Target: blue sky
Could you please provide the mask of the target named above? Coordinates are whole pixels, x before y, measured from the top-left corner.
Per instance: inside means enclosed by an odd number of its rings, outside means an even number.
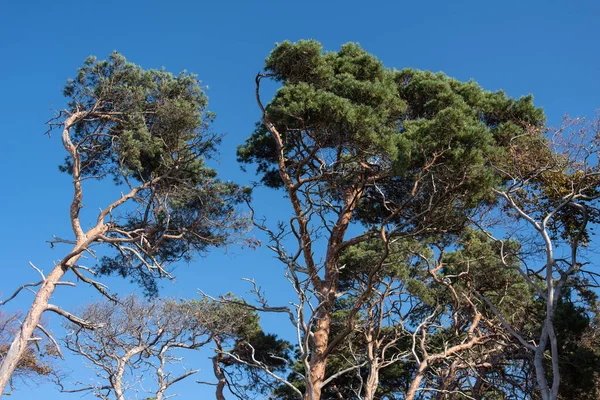
[[[165,68],[173,73],[184,69],[196,73],[206,86],[211,109],[218,114],[214,129],[226,134],[216,166],[223,178],[246,184],[256,178],[252,172],[242,173],[235,161],[235,149],[251,131],[260,114],[254,100],[254,78],[275,42],[313,38],[322,42],[327,50],[337,50],[343,42],[356,41],[391,68],[411,67],[442,72],[461,80],[473,79],[489,90],[504,89],[511,97],[534,93],[536,105],[545,108],[550,124],[558,124],[564,114],[591,116],[600,105],[600,54],[597,50],[600,32],[600,3],[593,1],[381,1],[228,1],[216,2],[194,1],[26,1],[5,1],[0,10],[0,106],[2,141],[0,160],[4,186],[0,201],[4,214],[4,229],[0,230],[1,272],[0,297],[5,297],[18,285],[38,278],[28,264],[29,260],[47,272],[67,248],[50,249],[46,241],[54,235],[69,237],[68,206],[72,194],[68,176],[57,171],[64,154],[58,135],[44,136],[46,120],[64,105],[61,90],[67,78],[72,77],[85,58],[92,54],[104,59],[115,49],[144,68]],[[288,301],[283,271],[265,247],[255,250],[232,247],[226,252],[220,251],[177,269],[177,283],[164,283],[164,295],[193,298],[198,287],[214,295],[230,291],[243,295],[249,289],[238,278],[254,277],[277,304]],[[278,192],[258,190],[255,197],[257,213],[266,215],[272,223],[289,215],[289,207]],[[53,301],[71,310],[94,298],[92,291],[84,287],[60,289]],[[81,397],[77,395],[60,396],[52,385],[24,388],[12,397],[17,400],[38,397],[42,392],[45,399]],[[96,210],[111,190],[108,180],[90,189],[84,201],[89,210]],[[212,389],[189,383],[174,389],[184,398],[209,398]],[[119,279],[109,279],[112,289],[125,293],[136,289]],[[27,308],[33,296],[25,292],[9,309]],[[268,330],[286,323],[270,316],[265,321]],[[212,379],[208,369],[199,379]]]

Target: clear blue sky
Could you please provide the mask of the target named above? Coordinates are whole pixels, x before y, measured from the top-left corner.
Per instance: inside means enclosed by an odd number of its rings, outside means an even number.
[[[0,235],[0,296],[6,296],[18,285],[38,278],[28,264],[29,260],[47,272],[66,249],[50,250],[46,242],[52,235],[69,236],[68,207],[71,191],[68,176],[59,173],[56,166],[65,157],[58,136],[44,137],[44,122],[63,106],[61,88],[90,53],[104,59],[114,49],[145,68],[161,68],[176,72],[184,69],[196,73],[208,88],[211,109],[218,114],[215,131],[227,133],[217,167],[224,178],[246,183],[255,178],[252,173],[242,173],[235,161],[235,149],[251,131],[260,114],[254,101],[254,78],[275,42],[313,38],[322,42],[327,50],[336,50],[345,42],[356,41],[392,68],[410,67],[440,71],[462,80],[473,78],[488,90],[504,89],[511,97],[534,93],[536,104],[545,108],[551,124],[557,124],[565,113],[591,116],[600,105],[600,54],[597,47],[600,36],[600,3],[593,1],[360,1],[191,1],[5,1],[0,9],[0,106],[2,141],[0,160],[4,188],[0,201],[5,217]],[[233,247],[226,255],[222,251],[177,270],[178,283],[165,283],[164,295],[193,298],[198,287],[216,295],[230,290],[242,295],[248,288],[239,282],[239,277],[254,277],[279,305],[287,301],[282,267],[274,261],[266,247],[255,251]],[[256,194],[257,213],[268,214],[270,222],[287,215],[289,209],[278,193],[260,189]],[[71,310],[94,297],[89,288],[61,288],[54,301]],[[15,400],[41,397],[48,399],[80,397],[58,394],[52,385],[42,385],[14,394]],[[182,398],[210,398],[211,389],[199,387],[191,382],[175,388]],[[135,289],[125,282],[111,278],[111,286],[123,294]],[[87,196],[84,201],[90,211],[102,206],[102,196]],[[285,319],[266,318],[267,330],[285,324]],[[25,293],[13,307],[27,308],[32,296]],[[199,378],[211,380],[210,370],[206,369]]]

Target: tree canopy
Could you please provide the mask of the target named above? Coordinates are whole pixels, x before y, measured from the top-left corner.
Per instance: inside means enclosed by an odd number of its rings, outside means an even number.
[[[389,68],[355,44],[345,44],[338,52],[324,52],[320,44],[313,40],[278,44],[266,60],[264,73],[257,75],[257,99],[263,115],[255,131],[237,151],[241,163],[255,163],[265,185],[275,188],[285,187],[294,211],[290,230],[294,235],[304,263],[284,252],[278,234],[272,234],[273,245],[296,279],[298,273],[305,273],[310,283],[305,290],[315,295],[314,324],[304,332],[315,337],[305,350],[311,361],[305,368],[306,399],[319,399],[328,380],[326,370],[329,356],[355,328],[356,318],[384,275],[381,271],[390,251],[390,244],[404,236],[428,240],[444,234],[448,244],[461,234],[478,208],[496,203],[495,189],[506,183],[506,178],[495,170],[496,164],[512,157],[511,149],[538,139],[545,119],[542,110],[535,107],[531,95],[515,100],[500,92],[487,92],[473,82],[460,82],[445,75],[409,69],[399,71]],[[340,291],[340,271],[345,267],[340,260],[342,252],[374,238],[382,239],[382,250],[368,272],[366,283],[347,312],[344,329],[334,335],[332,331],[332,312]],[[264,107],[259,92],[261,79],[270,78],[282,84],[269,103]],[[324,236],[327,246],[318,252],[325,255],[321,262],[315,257],[316,239]],[[350,225],[365,229],[366,233],[356,236],[348,235]]]
[[[4,390],[14,373],[53,373],[32,346],[34,331],[42,332],[57,350],[59,345],[42,323],[42,314],[49,310],[66,319],[65,347],[88,361],[100,380],[63,391],[90,392],[102,399],[123,399],[133,390],[147,390],[146,374],[151,371],[156,383],[148,393],[159,400],[172,385],[200,371],[194,366],[177,372],[180,351],[207,348],[213,376],[197,383],[214,385],[217,400],[230,394],[238,398],[407,400],[510,399],[550,400],[597,397],[600,392],[599,368],[597,275],[588,253],[598,221],[600,121],[566,120],[562,128],[548,128],[543,110],[535,105],[531,95],[513,99],[502,91],[489,92],[473,81],[462,82],[439,72],[389,68],[354,42],[328,52],[315,40],[277,43],[256,78],[255,95],[261,118],[236,153],[242,168],[256,168],[260,182],[292,207],[284,222],[256,215],[249,188],[221,180],[210,164],[222,137],[211,130],[215,115],[208,110],[208,100],[195,74],[142,69],[115,52],[104,62],[90,56],[64,89],[68,106],[49,121],[50,131],[59,130],[67,156],[58,168],[72,178],[73,192],[69,216],[73,237],[50,240],[51,246],[71,246],[47,276],[32,263],[42,280],[20,286],[2,305],[26,289],[35,288],[35,300],[22,324],[14,329],[13,343],[0,345],[0,389]],[[284,267],[293,300],[275,306],[252,277],[251,300],[230,292],[214,298],[201,290],[199,300],[158,298],[160,278],[172,278],[173,266],[215,248],[241,242],[261,245],[262,239]],[[75,286],[67,275],[96,289],[105,299],[80,308],[77,315],[49,302],[57,286]],[[101,181],[119,193],[90,220],[82,211],[84,191],[90,180]],[[140,286],[147,299],[113,295],[102,279],[116,273]],[[263,330],[260,316],[265,312],[284,316],[294,332],[289,338]],[[270,99],[263,102],[260,85],[268,79],[278,87]],[[245,236],[251,224],[260,232],[261,240]],[[86,267],[83,254],[92,255],[92,265]],[[243,213],[247,204],[252,219]]]
[[[221,137],[210,131],[215,114],[207,110],[208,101],[195,75],[183,73],[176,75],[160,70],[147,70],[127,61],[121,54],[113,53],[108,60],[98,61],[93,57],[87,59],[75,78],[67,83],[64,93],[68,100],[70,115],[78,114],[79,118],[73,122],[71,140],[78,153],[78,173],[81,179],[111,177],[117,183],[133,187],[140,185],[133,199],[137,204],[137,211],[114,218],[107,243],[118,243],[126,236],[131,239],[143,233],[141,257],[117,245],[117,255],[102,258],[98,271],[103,274],[116,273],[131,277],[140,283],[151,293],[157,291],[153,277],[167,272],[158,270],[157,274],[146,268],[148,264],[165,265],[181,259],[189,260],[195,252],[203,252],[210,246],[216,246],[227,243],[231,230],[244,230],[243,220],[237,218],[235,207],[249,192],[235,184],[217,179],[215,170],[207,166],[205,160],[213,155]],[[74,159],[70,154],[59,169],[72,174]]]
[[[315,41],[301,41],[297,43],[284,42],[277,46],[266,60],[264,77],[270,77],[283,84],[266,107],[266,117],[281,134],[283,156],[290,174],[305,178],[314,174],[333,191],[339,191],[346,184],[365,179],[376,184],[383,194],[372,193],[364,196],[358,216],[363,222],[370,223],[381,220],[381,197],[398,204],[408,201],[419,184],[433,188],[428,182],[421,183],[426,172],[440,182],[442,188],[452,182],[451,194],[467,206],[490,197],[489,187],[499,184],[498,177],[490,167],[490,161],[505,154],[510,141],[533,127],[540,127],[545,120],[542,110],[534,106],[532,95],[517,100],[509,98],[502,92],[486,92],[474,82],[461,82],[439,73],[409,69],[399,71],[387,68],[378,60],[354,43],[343,45],[340,51],[323,53],[322,45]],[[238,151],[240,162],[256,163],[264,181],[268,186],[279,187],[283,184],[277,169],[277,143],[262,122]]]
[[[96,275],[117,273],[140,284],[148,295],[156,295],[158,278],[171,277],[171,263],[181,260],[188,260],[211,247],[221,246],[234,242],[246,231],[247,223],[236,206],[247,198],[249,190],[233,183],[219,181],[216,172],[204,164],[219,142],[219,137],[209,131],[214,114],[207,111],[207,99],[194,75],[183,73],[176,76],[162,70],[147,70],[126,61],[122,55],[114,52],[106,61],[98,61],[92,57],[87,59],[75,78],[68,81],[64,91],[69,106],[49,122],[51,129],[61,130],[62,143],[68,155],[59,169],[72,175],[73,197],[69,209],[69,218],[74,238],[55,238],[50,244],[68,244],[73,247],[51,270],[47,276],[34,266],[43,279],[39,282],[23,285],[10,299],[26,287],[38,287],[33,304],[0,365],[0,394],[28,348],[28,342],[46,310],[51,311],[90,328],[85,321],[48,302],[65,274],[70,273],[111,300],[117,301]],[[109,175],[122,193],[102,207],[94,220],[82,221],[84,187],[91,180],[100,180]],[[100,253],[98,265],[92,268],[77,263],[85,252],[96,257],[95,247],[102,245],[107,249]]]

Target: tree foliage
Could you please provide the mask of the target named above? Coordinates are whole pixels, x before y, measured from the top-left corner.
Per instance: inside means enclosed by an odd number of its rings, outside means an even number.
[[[88,360],[103,383],[81,385],[72,391],[91,391],[98,397],[124,399],[130,389],[140,390],[150,371],[156,380],[152,399],[162,399],[171,385],[197,372],[191,368],[178,375],[164,366],[177,361],[173,349],[196,349],[210,344],[216,400],[224,400],[227,392],[239,398],[318,399],[519,399],[544,400],[597,398],[600,394],[597,279],[589,253],[598,221],[600,121],[566,120],[562,129],[547,129],[543,111],[534,105],[532,96],[511,99],[502,91],[488,92],[473,81],[462,82],[440,73],[411,69],[393,70],[353,42],[326,53],[320,43],[310,40],[276,44],[256,78],[256,99],[262,115],[252,134],[238,147],[237,156],[243,167],[254,166],[263,185],[283,192],[293,209],[288,224],[281,222],[272,230],[262,218],[252,223],[264,233],[297,297],[285,306],[272,306],[251,278],[256,304],[230,294],[193,300],[115,298],[95,275],[118,274],[140,284],[148,297],[157,297],[159,278],[170,277],[173,263],[236,241],[250,222],[239,216],[238,204],[249,200],[250,189],[219,180],[209,162],[221,138],[210,130],[215,116],[207,109],[208,101],[195,75],[142,69],[115,52],[104,62],[90,57],[64,90],[69,106],[49,123],[60,130],[67,157],[59,169],[72,176],[74,193],[69,215],[75,238],[52,241],[74,245],[47,277],[36,267],[43,280],[19,288],[39,287],[33,306],[10,347],[1,345],[0,388],[7,384],[12,372],[45,374],[51,372],[28,342],[46,310],[68,318],[66,347]],[[112,299],[85,307],[80,318],[48,302],[67,272]],[[103,207],[88,229],[81,217],[85,181],[109,178],[122,194]],[[261,329],[259,312],[274,312],[287,316],[295,330],[295,345]],[[280,86],[265,105],[259,89],[266,78]],[[94,269],[81,265],[80,258],[86,252],[99,258]]]
[[[443,74],[409,69],[397,71],[386,68],[381,62],[355,44],[345,44],[339,52],[324,53],[320,44],[314,41],[301,41],[297,43],[285,42],[277,46],[266,60],[265,75],[283,83],[266,108],[266,116],[282,135],[283,155],[289,175],[318,180],[328,189],[326,194],[338,200],[342,198],[340,193],[345,187],[366,181],[370,184],[360,202],[356,216],[361,222],[369,224],[379,223],[389,215],[383,206],[388,204],[407,205],[407,210],[396,217],[394,221],[403,222],[424,211],[418,200],[430,199],[433,191],[437,190],[438,213],[444,213],[447,223],[454,222],[451,216],[482,200],[492,198],[489,188],[499,183],[498,176],[490,166],[490,160],[506,155],[509,143],[531,127],[539,127],[544,121],[542,110],[534,107],[531,95],[517,100],[509,98],[502,92],[486,92],[474,82],[460,82]],[[240,162],[255,162],[267,186],[280,187],[282,183],[277,166],[278,154],[275,141],[263,122],[238,151]],[[431,181],[423,179],[426,173]]]
[[[162,70],[147,70],[128,62],[119,53],[113,53],[108,60],[98,61],[92,57],[87,59],[75,79],[69,80],[64,91],[69,106],[49,122],[51,129],[59,129],[67,157],[60,169],[71,174],[73,189],[69,217],[73,233],[73,238],[56,238],[51,245],[66,243],[73,246],[46,276],[36,268],[42,277],[40,283],[23,285],[17,292],[26,287],[39,287],[33,304],[0,365],[0,390],[3,390],[26,351],[28,343],[44,312],[50,310],[86,326],[85,322],[49,302],[51,296],[65,274],[72,273],[79,279],[113,300],[106,286],[93,276],[117,273],[140,284],[148,295],[155,295],[158,289],[157,278],[170,277],[171,264],[180,260],[189,261],[194,255],[202,254],[212,246],[221,246],[235,241],[246,228],[246,221],[239,215],[237,207],[249,194],[248,189],[217,179],[215,170],[206,166],[206,159],[211,156],[220,138],[209,131],[214,115],[206,110],[207,100],[195,76],[184,73],[175,76]],[[82,222],[83,194],[88,181],[101,179],[111,176],[122,193],[102,207],[94,220]],[[94,247],[104,245],[96,270],[77,263],[84,253],[96,254]]]
[[[176,76],[162,70],[144,70],[115,52],[106,61],[97,61],[93,56],[87,59],[75,79],[69,80],[64,92],[68,100],[70,114],[83,113],[73,125],[71,140],[77,149],[80,179],[110,177],[118,184],[125,184],[130,187],[141,186],[134,199],[137,209],[113,220],[111,232],[106,235],[109,243],[117,243],[125,237],[129,239],[140,239],[141,246],[137,254],[118,245],[116,255],[102,258],[98,271],[103,274],[117,273],[124,276],[130,276],[152,293],[157,290],[153,278],[166,272],[159,269],[155,274],[146,267],[153,264],[165,265],[181,259],[189,260],[195,252],[203,252],[210,246],[217,246],[227,242],[231,231],[243,229],[243,221],[236,219],[235,206],[248,194],[247,190],[229,182],[222,182],[216,178],[216,171],[206,165],[206,158],[211,158],[221,138],[209,130],[215,114],[207,110],[208,101],[195,75],[183,73]],[[73,157],[68,156],[60,170],[73,173]]]
[[[387,277],[383,271],[393,242],[407,237],[426,241],[445,234],[444,242],[450,243],[468,226],[470,216],[483,205],[493,205],[498,200],[493,190],[507,181],[495,169],[495,163],[511,157],[512,145],[522,142],[525,147],[532,139],[528,133],[544,125],[543,111],[534,106],[531,95],[515,100],[500,92],[487,92],[473,82],[460,82],[445,75],[409,69],[397,71],[387,68],[378,60],[355,44],[346,44],[337,52],[324,52],[321,45],[314,41],[286,42],[277,45],[266,60],[265,72],[257,77],[257,85],[266,77],[282,84],[266,107],[256,93],[263,115],[255,131],[237,151],[241,163],[254,163],[266,186],[285,189],[294,211],[290,229],[297,241],[302,263],[284,251],[277,233],[270,236],[278,255],[289,267],[297,289],[303,281],[297,274],[306,274],[310,283],[300,295],[314,294],[314,325],[305,329],[304,335],[314,335],[302,357],[310,354],[310,366],[304,365],[307,399],[320,399],[328,374],[326,368],[329,358],[355,329],[362,307],[368,305],[378,286]],[[348,307],[343,329],[335,331],[333,312],[345,279],[356,280],[359,276],[344,272],[342,253],[378,237],[381,249],[367,268],[365,282]],[[427,284],[418,278],[407,281],[411,291],[427,292]],[[466,320],[483,316],[472,304]],[[354,236],[347,234],[362,228],[367,232]],[[320,238],[327,245],[317,250]],[[325,255],[321,262],[315,254]]]

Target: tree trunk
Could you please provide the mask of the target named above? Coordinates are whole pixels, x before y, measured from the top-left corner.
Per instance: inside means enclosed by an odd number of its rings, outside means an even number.
[[[452,400],[456,399],[457,393],[448,393],[451,392],[456,383],[455,379],[456,377],[456,362],[454,362],[448,367],[447,371],[441,380],[440,385],[440,393],[439,391],[436,397],[436,400]]]
[[[534,354],[534,365],[536,373],[536,377],[542,399],[543,400],[550,400],[550,395],[546,378],[545,374],[544,359],[544,350],[546,346],[546,341],[542,339],[541,343],[539,344]]]
[[[370,369],[365,388],[364,400],[374,400],[377,389],[379,385],[379,363],[375,362],[371,364]]]
[[[319,294],[320,308],[317,312],[317,325],[313,333],[313,342],[308,379],[308,385],[305,400],[320,400],[323,383],[325,379],[326,367],[328,357],[327,350],[330,340],[330,333],[332,317],[332,309],[335,302],[338,288],[339,278],[338,263],[340,251],[338,247],[343,241],[354,210],[362,192],[358,188],[345,192],[344,210],[339,215],[328,242],[325,263],[325,275],[323,280],[318,280],[318,276],[314,277]]]
[[[116,400],[125,400],[123,389],[123,379],[125,372],[126,366],[128,361],[135,353],[130,350],[122,357],[118,361],[117,365],[117,369],[114,375],[111,380],[112,386],[115,392]]]
[[[223,372],[219,365],[219,363],[216,356],[213,359],[213,367],[215,375],[218,381],[216,386],[215,395],[217,400],[225,400],[224,394],[224,389],[226,385],[226,380]]]
[[[219,339],[216,336],[214,340],[217,347],[217,354],[212,358],[213,366],[213,372],[217,380],[216,390],[215,395],[217,400],[225,400],[224,394],[224,389],[226,385],[226,378],[224,373],[221,367],[220,363],[222,359],[222,347]]]
[[[72,202],[70,206],[70,218],[72,227],[76,240],[76,244],[72,251],[56,266],[44,280],[24,321],[12,342],[10,347],[0,366],[0,397],[4,394],[4,390],[10,381],[11,377],[26,349],[28,343],[40,321],[42,315],[48,306],[49,300],[55,289],[56,285],[68,270],[74,265],[91,242],[96,239],[99,234],[105,233],[106,228],[100,217],[96,226],[89,231],[87,236],[82,230],[79,218],[79,212],[82,206],[82,189],[80,177],[80,159],[76,148],[70,140],[70,129],[74,123],[87,114],[83,112],[76,112],[65,120],[62,135],[63,145],[70,155],[73,163],[72,170],[74,193]]]
[[[428,367],[428,363],[427,360],[423,360],[419,366],[418,370],[412,382],[406,395],[405,400],[414,400],[414,399],[422,381],[425,372]]]
[[[36,295],[33,303],[23,323],[14,338],[7,353],[0,366],[0,397],[4,394],[4,390],[8,384],[13,373],[27,348],[28,342],[40,321],[42,315],[48,305],[50,297],[54,291],[56,284],[62,278],[69,266],[65,265],[59,265],[55,267],[44,281]],[[72,260],[73,264],[79,256],[75,256]]]
[[[49,300],[55,289],[57,284],[68,270],[77,262],[83,252],[98,235],[105,233],[106,227],[100,222],[98,225],[89,231],[87,236],[80,237],[77,243],[69,255],[51,271],[42,284],[35,297],[32,305],[19,330],[15,336],[7,353],[0,366],[0,397],[4,394],[4,390],[8,384],[13,373],[27,348],[27,345],[41,319],[42,315],[48,308]]]
[[[329,343],[329,338],[332,316],[330,309],[327,305],[323,305],[323,310],[318,312],[317,317],[318,324],[314,332],[313,341],[313,347],[310,362],[310,369],[308,386],[305,396],[305,400],[320,400],[321,397],[322,387],[325,377],[327,357],[324,353]]]
[[[379,371],[380,367],[379,360],[377,356],[379,347],[376,338],[375,340],[372,326],[370,326],[365,334],[367,355],[369,363],[369,370],[365,390],[364,400],[373,400],[379,384]],[[368,317],[370,321],[373,319],[373,307],[369,311]]]
[[[123,391],[121,382],[117,382],[119,383],[115,383],[113,386],[115,392],[115,396],[116,400],[125,400],[125,397]],[[161,400],[159,399],[157,398],[157,400]]]

